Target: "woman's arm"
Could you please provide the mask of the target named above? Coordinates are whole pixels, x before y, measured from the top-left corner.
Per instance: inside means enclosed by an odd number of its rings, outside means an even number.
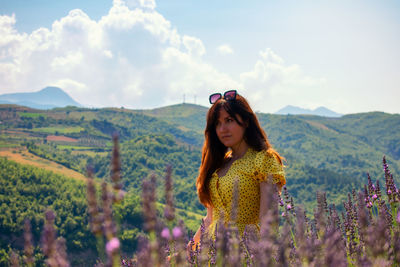
[[[272,191],[269,187],[272,185],[268,181],[272,181],[273,178],[271,174],[270,174],[266,180],[266,181],[260,182],[260,212],[259,216],[260,222],[262,222],[262,218],[268,211],[268,202],[267,204],[268,198],[268,194],[275,193],[275,191],[273,188]],[[281,193],[282,186],[279,182],[278,184],[276,184],[278,191],[279,196]]]
[[[212,214],[213,210],[212,207],[208,207],[207,209],[207,213],[205,218],[204,219],[204,226],[206,230],[212,222]],[[201,227],[199,227],[195,234],[193,238],[194,242],[194,247],[191,248],[194,249],[196,245],[200,240],[201,234]],[[189,250],[190,243],[188,244],[188,248]]]
[[[261,224],[263,216],[267,213],[267,202],[266,204],[268,198],[267,194],[269,193],[268,186],[270,186],[267,181],[264,181],[260,183],[260,210],[259,217]]]

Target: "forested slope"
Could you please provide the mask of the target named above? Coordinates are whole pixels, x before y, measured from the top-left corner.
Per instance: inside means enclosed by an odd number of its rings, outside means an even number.
[[[33,240],[36,248],[36,261],[39,265],[43,260],[43,256],[38,247],[41,243],[41,234],[43,230],[44,218],[44,212],[49,209],[55,211],[56,215],[55,223],[57,230],[57,235],[65,238],[70,262],[75,266],[92,266],[98,258],[96,247],[96,240],[89,227],[89,221],[87,209],[86,182],[79,180],[73,179],[31,166],[18,164],[1,157],[0,159],[0,266],[4,265],[7,260],[10,249],[22,250],[24,245],[23,234],[24,220],[28,218],[32,225]],[[131,256],[136,249],[138,237],[143,231],[142,207],[139,194],[128,192],[122,202],[114,207],[114,218],[119,224],[118,236],[122,243],[122,251],[124,255]],[[177,214],[178,218],[184,220],[193,232],[200,218],[194,214],[178,209]],[[163,206],[159,204],[158,211],[159,216],[163,216]],[[163,192],[159,192],[159,197],[163,196]],[[98,186],[98,196],[100,190]]]
[[[0,148],[16,153],[23,147],[32,153],[84,174],[88,165],[92,167],[97,178],[108,180],[110,172],[111,136],[115,132],[119,133],[122,165],[123,188],[128,192],[127,201],[119,212],[128,227],[121,240],[126,243],[133,242],[130,248],[134,249],[134,241],[141,228],[140,204],[139,199],[142,181],[153,172],[157,174],[159,202],[164,203],[162,191],[163,183],[162,176],[167,164],[172,164],[176,205],[182,209],[178,212],[194,230],[200,221],[195,213],[204,214],[204,209],[198,201],[195,188],[195,181],[200,163],[206,108],[187,104],[182,104],[151,110],[63,108],[44,111],[12,105],[0,105]],[[273,145],[286,160],[287,188],[297,204],[303,204],[310,214],[313,210],[316,191],[326,191],[329,201],[340,205],[353,188],[359,189],[366,182],[367,172],[371,174],[372,179],[384,182],[382,174],[382,158],[385,154],[396,181],[400,170],[399,150],[400,130],[400,115],[374,112],[348,115],[338,118],[311,116],[257,114]],[[43,222],[43,212],[48,205],[56,209],[60,234],[67,238],[69,251],[89,250],[93,241],[88,232],[84,183],[31,167],[25,166],[0,158],[1,191],[0,195],[2,242],[3,255],[9,243],[15,246],[21,246],[22,220],[27,216],[33,219],[36,240]]]

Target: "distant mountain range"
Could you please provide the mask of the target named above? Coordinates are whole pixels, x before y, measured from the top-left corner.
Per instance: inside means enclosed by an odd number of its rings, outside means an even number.
[[[4,94],[0,95],[0,104],[15,104],[32,108],[39,109],[51,109],[56,107],[60,107],[73,106],[81,107],[81,104],[80,104],[74,100],[66,93],[61,89],[57,87],[48,87],[36,92],[22,93],[18,93]]]
[[[61,89],[57,87],[47,87],[37,92],[18,93],[6,94],[0,95],[0,104],[14,104],[28,107],[38,109],[50,109],[58,107],[74,106],[79,107],[83,106],[74,100],[66,93]],[[319,107],[313,110],[301,108],[295,106],[289,105],[273,113],[275,114],[284,115],[288,114],[297,115],[314,115],[326,117],[340,117],[343,115],[335,112],[324,107]],[[155,110],[149,113],[156,113],[161,110],[163,111],[165,109],[161,108]],[[201,113],[205,113],[204,109]]]
[[[337,113],[324,107],[319,107],[313,110],[301,108],[299,107],[289,105],[285,107],[274,113],[276,114],[287,115],[285,114],[300,115],[314,115],[328,117],[340,117],[343,115],[338,113]]]

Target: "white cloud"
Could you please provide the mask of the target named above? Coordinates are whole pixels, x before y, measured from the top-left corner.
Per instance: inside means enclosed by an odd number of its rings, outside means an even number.
[[[209,93],[213,92],[219,88],[225,88],[227,87],[236,88],[240,87],[240,84],[229,76],[219,72],[209,64],[202,61],[201,59],[193,60],[190,54],[185,53],[175,48],[169,47],[163,54],[163,64],[162,68],[166,70],[169,69],[168,76],[165,78],[169,87],[169,91],[173,93],[169,98],[169,102],[174,102],[174,96],[180,96],[183,94],[199,96],[202,100],[206,100],[201,103],[206,105]]]
[[[55,57],[52,62],[51,65],[52,68],[55,69],[59,68],[64,69],[70,69],[82,63],[83,58],[83,54],[79,51],[70,52],[65,56]]]
[[[73,91],[77,92],[79,96],[80,91],[81,92],[83,92],[88,89],[87,85],[73,80],[67,79],[62,79],[55,81],[53,85],[62,88],[73,88]]]
[[[249,99],[256,110],[272,112],[276,111],[284,106],[288,104],[297,105],[304,107],[308,107],[316,105],[321,105],[321,99],[324,99],[322,92],[325,85],[325,80],[320,78],[315,78],[305,75],[298,65],[286,65],[283,59],[280,57],[269,48],[260,52],[260,58],[256,63],[253,70],[240,74],[240,80],[245,88]],[[306,99],[304,96],[308,96]]]
[[[181,93],[207,95],[210,88],[236,83],[227,75],[219,72],[212,66],[203,61],[202,57],[206,51],[201,39],[187,35],[181,36],[168,20],[154,10],[156,2],[143,0],[128,3],[137,7],[131,9],[124,1],[114,0],[113,5],[109,12],[98,21],[94,21],[80,9],[71,10],[68,15],[54,22],[50,29],[40,28],[29,34],[19,34],[15,28],[16,16],[0,16],[0,30],[2,34],[0,50],[0,88],[4,88],[9,92],[38,90],[48,85],[57,85],[73,96],[77,102],[90,106],[123,106],[137,108],[162,105],[166,103],[175,103],[181,99]]]
[[[190,55],[192,55],[196,57],[200,57],[205,54],[206,51],[204,46],[201,40],[197,38],[185,35],[184,37],[183,35],[183,43],[189,54]]]
[[[155,9],[156,7],[156,5],[155,0],[140,0],[140,4],[141,6],[146,8]]]
[[[68,15],[53,23],[52,28],[52,35],[54,43],[56,49],[65,50],[74,50],[82,46],[92,49],[101,49],[103,45],[103,32],[100,25],[95,21],[90,19],[86,13],[79,9],[75,9],[70,11]]]
[[[234,52],[230,45],[225,44],[223,45],[221,45],[217,47],[217,50],[220,54],[225,55],[231,54],[235,53]]]
[[[268,48],[264,51],[260,51],[260,55],[264,61],[267,61],[273,63],[282,65],[283,63],[284,65],[284,60],[276,54],[273,52],[271,48]]]
[[[105,30],[118,31],[124,30],[128,32],[136,27],[143,28],[161,40],[164,43],[168,42],[172,45],[178,46],[180,43],[180,37],[175,29],[171,29],[171,23],[160,14],[152,10],[148,10],[138,7],[132,10],[123,1],[119,0],[114,2],[114,4],[107,15],[101,18],[98,24]]]
[[[154,9],[156,8],[156,4],[155,0],[127,0],[123,2],[130,8],[141,8]],[[119,3],[123,1],[118,0],[114,0],[114,4],[115,2]]]
[[[113,59],[113,53],[109,50],[104,50],[104,52],[103,52],[106,57],[111,59],[112,57]]]
[[[6,15],[0,16],[0,33],[2,37],[1,39],[0,37],[0,47],[2,48],[2,52],[6,52],[3,49],[8,45],[15,41],[18,42],[19,40],[22,36],[19,36],[14,28],[14,26],[16,22],[15,14],[12,14],[12,16],[8,16]]]
[[[207,105],[208,94],[230,88],[237,89],[250,100],[257,110],[272,112],[282,107],[282,99],[295,101],[305,90],[317,95],[316,90],[325,82],[304,75],[299,66],[285,64],[284,60],[269,49],[260,52],[260,57],[252,70],[243,73],[238,77],[232,77],[218,70],[211,64],[205,60],[206,49],[203,41],[196,37],[187,35],[180,35],[170,22],[155,10],[156,5],[153,0],[138,0],[125,2],[121,0],[114,0],[110,11],[97,22],[80,9],[71,10],[68,15],[55,21],[50,29],[40,28],[29,34],[20,33],[15,29],[16,15],[0,16],[0,87],[7,92],[30,91],[38,90],[49,85],[55,85],[62,88],[81,104],[89,106],[123,106],[131,108],[147,108],[176,103],[181,100],[184,94],[189,98],[196,95],[199,104]],[[233,49],[227,44],[218,47],[218,51],[223,54],[233,54]],[[311,96],[310,103],[314,101]]]

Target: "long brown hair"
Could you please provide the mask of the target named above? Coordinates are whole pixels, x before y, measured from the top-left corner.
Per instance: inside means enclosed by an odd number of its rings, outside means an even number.
[[[237,123],[245,128],[244,139],[247,144],[256,151],[266,150],[274,154],[281,164],[283,158],[274,150],[269,142],[265,131],[262,129],[256,116],[245,98],[237,94],[235,100],[226,100],[222,98],[212,105],[207,114],[207,121],[205,131],[205,139],[202,151],[202,158],[201,165],[199,169],[199,176],[197,177],[196,184],[198,196],[202,204],[207,207],[212,205],[210,193],[208,186],[211,177],[214,172],[224,164],[225,157],[229,148],[221,143],[216,133],[216,126],[221,108],[224,108],[231,117],[234,118]],[[236,115],[239,115],[243,122],[239,121]]]

